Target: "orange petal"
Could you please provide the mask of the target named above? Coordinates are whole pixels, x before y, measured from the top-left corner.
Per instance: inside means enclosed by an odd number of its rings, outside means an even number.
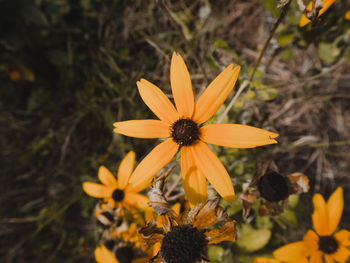
[[[304,235],[303,239],[311,251],[316,251],[318,250],[318,246],[319,238],[316,233],[312,230],[308,230],[306,234]]]
[[[175,122],[175,121],[180,118],[175,108],[166,95],[156,86],[150,82],[144,79],[137,82],[138,89],[140,94],[142,98],[145,103],[159,119],[170,124]]]
[[[329,233],[333,233],[337,227],[340,221],[342,214],[344,205],[343,190],[341,187],[338,187],[332,194],[329,198],[326,205],[327,206],[328,216],[328,225]]]
[[[324,256],[326,263],[334,263],[333,257],[331,255],[325,254]]]
[[[342,245],[340,246],[346,246],[344,247],[350,246],[350,232],[347,230],[343,230],[345,229],[341,230],[334,234],[334,236],[338,242],[338,243]]]
[[[126,191],[125,196],[123,201],[124,201],[135,207],[140,208],[144,208],[148,207],[148,203],[149,201],[148,197],[145,196],[137,193],[127,192]]]
[[[206,179],[204,175],[200,173],[195,164],[194,159],[191,152],[191,148],[184,146],[181,150],[181,173],[183,182],[183,186],[187,197],[189,202],[192,207],[199,203],[204,203],[206,200],[207,192]]]
[[[204,126],[200,128],[200,139],[208,143],[213,144],[229,147],[238,148],[251,148],[264,145],[277,143],[278,142],[272,138],[278,137],[278,134],[261,129],[250,126],[237,124],[210,124]]]
[[[129,182],[134,192],[138,192],[144,189],[149,186],[154,175],[158,172],[168,163],[169,163],[176,153],[178,149],[178,145],[170,138],[169,138],[155,147],[139,164],[131,176]]]
[[[323,263],[322,257],[322,253],[323,252],[317,251],[313,253],[310,258],[310,263]]]
[[[310,252],[307,245],[302,241],[297,242],[291,243],[281,247],[273,252],[274,257],[279,260],[283,261],[292,262],[306,257],[310,255]]]
[[[324,198],[319,194],[315,194],[313,197],[314,213],[313,211],[312,218],[314,228],[318,234],[318,235],[323,236],[329,235],[331,234],[328,227],[328,218],[327,207]]]
[[[239,65],[234,68],[232,63],[214,79],[203,93],[199,98],[195,104],[194,114],[192,119],[197,123],[203,123],[213,116],[224,102],[228,96],[231,92],[235,84],[239,74],[240,69]]]
[[[119,262],[112,253],[112,252],[107,249],[104,245],[97,247],[94,252],[95,260],[96,258],[97,263],[119,263]]]
[[[128,121],[116,122],[113,124],[115,128],[114,131],[115,133],[119,133],[127,136],[139,138],[164,138],[170,136],[170,125],[165,122],[158,120],[153,120],[149,119],[147,120],[132,120]]]
[[[170,77],[172,92],[176,106],[178,112],[181,117],[187,118],[191,118],[193,113],[194,107],[194,98],[190,76],[187,68],[185,63],[182,58],[177,52],[173,52],[170,69]]]
[[[117,188],[117,181],[114,175],[104,166],[100,166],[98,172],[98,177],[101,182],[105,185],[111,188]]]
[[[87,194],[93,197],[98,198],[105,198],[110,197],[113,191],[113,189],[108,187],[104,185],[94,183],[90,182],[84,182],[83,185],[83,189],[85,192]]]
[[[320,10],[318,14],[318,17],[324,13],[335,1],[336,0],[324,0],[322,1],[323,6]],[[300,19],[299,24],[300,27],[304,27],[306,25],[311,22],[304,14],[302,14]],[[311,11],[312,9],[312,2],[310,1],[306,8],[307,10]]]
[[[258,257],[259,258],[254,258],[253,263],[280,263],[280,261],[272,258],[268,258]]]
[[[235,195],[232,182],[230,177],[226,170],[218,158],[211,150],[208,145],[198,140],[193,146],[187,146],[190,148],[195,164],[201,173],[204,174],[210,183],[214,188],[227,202],[231,203],[235,199]]]
[[[135,158],[135,152],[131,151],[130,151],[123,159],[120,164],[118,170],[117,179],[118,177],[118,188],[122,190],[125,188],[128,183],[130,175],[131,175],[134,166]]]
[[[339,247],[335,253],[333,254],[332,255],[334,259],[338,262],[346,262],[350,254],[350,252],[348,248],[344,247]]]

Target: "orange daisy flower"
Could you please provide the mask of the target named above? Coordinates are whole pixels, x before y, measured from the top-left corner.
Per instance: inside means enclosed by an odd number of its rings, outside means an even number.
[[[109,205],[111,209],[118,208],[125,208],[132,212],[136,207],[140,208],[144,208],[148,206],[149,199],[145,196],[140,194],[128,184],[129,178],[132,172],[134,166],[135,158],[135,153],[131,150],[124,158],[120,163],[117,176],[118,180],[115,177],[105,166],[100,166],[98,173],[98,177],[102,184],[99,184],[91,182],[83,182],[83,190],[89,195],[96,198],[103,198]]]
[[[171,87],[176,109],[164,93],[156,86],[144,79],[137,82],[139,92],[144,102],[160,120],[133,120],[114,123],[114,132],[133,137],[142,138],[167,138],[150,152],[139,164],[131,176],[130,182],[137,191],[142,190],[150,185],[152,177],[170,162],[179,149],[181,149],[181,172],[184,189],[189,201],[192,205],[206,201],[206,178],[221,196],[229,202],[233,201],[235,196],[231,178],[218,158],[206,143],[215,144],[228,147],[243,148],[252,148],[258,146],[277,143],[274,139],[278,134],[249,126],[236,124],[215,124],[201,125],[211,118],[232,91],[240,70],[239,66],[230,65],[213,80],[195,103],[190,76],[187,68],[181,56],[173,52],[170,68],[170,75]]]
[[[319,11],[318,13],[318,17],[322,15],[335,1],[336,0],[323,0],[322,3],[322,7]],[[306,26],[307,24],[311,22],[311,20],[307,18],[305,14],[303,13],[300,18],[299,22],[299,26],[302,27]],[[308,12],[312,11],[313,6],[312,1],[310,1],[306,8],[306,12]]]
[[[343,195],[343,189],[339,186],[330,197],[326,203],[321,194],[315,194],[313,198],[314,212],[312,216],[313,224],[315,231],[309,230],[304,236],[302,241],[292,243],[284,246],[278,249],[273,253],[276,258],[284,262],[294,262],[310,256],[310,262],[317,263],[322,263],[324,258],[327,263],[333,263],[334,261],[343,263],[346,262],[350,254],[348,247],[350,244],[350,232],[344,229],[337,232],[335,232],[341,218],[344,204]]]

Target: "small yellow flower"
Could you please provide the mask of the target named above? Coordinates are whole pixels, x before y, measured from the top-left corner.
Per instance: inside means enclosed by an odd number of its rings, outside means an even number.
[[[343,195],[343,189],[339,186],[330,197],[326,203],[323,197],[319,194],[315,194],[313,198],[314,212],[312,216],[313,226],[315,231],[309,230],[304,236],[302,241],[292,243],[284,246],[278,249],[273,253],[276,258],[284,262],[294,262],[305,258],[310,257],[310,262],[317,263],[322,263],[324,258],[327,263],[340,262],[346,262],[350,254],[348,247],[350,244],[350,232],[344,229],[337,232],[335,232],[341,218],[344,204]]]
[[[83,182],[83,190],[89,195],[96,198],[104,198],[111,208],[125,208],[132,212],[136,208],[144,208],[148,206],[149,199],[145,196],[138,193],[138,191],[133,189],[128,183],[129,179],[133,169],[135,160],[135,153],[131,150],[124,158],[120,163],[117,176],[118,180],[115,177],[105,166],[100,166],[98,173],[98,177],[102,184],[99,184],[91,182]]]
[[[96,258],[97,263],[122,263],[126,262],[135,263],[143,263],[148,262],[149,257],[139,257],[135,256],[135,252],[133,248],[133,247],[126,245],[128,246],[122,246],[118,248],[116,248],[114,254],[104,245],[101,245],[96,248],[94,252],[95,260]]]
[[[346,20],[350,20],[350,10],[349,10],[345,13],[344,17]]]
[[[116,122],[114,132],[133,137],[142,138],[168,138],[155,147],[140,163],[131,176],[130,182],[137,191],[144,189],[150,185],[152,177],[170,162],[179,149],[181,149],[181,173],[184,189],[189,201],[193,205],[198,203],[205,202],[207,189],[206,184],[206,179],[226,201],[232,202],[235,196],[231,178],[218,158],[209,147],[207,143],[236,148],[251,148],[263,145],[278,143],[274,139],[278,134],[249,126],[236,124],[215,124],[201,125],[213,116],[226,99],[232,90],[238,77],[240,67],[230,65],[214,79],[195,103],[190,76],[187,68],[181,56],[173,52],[170,68],[170,78],[173,97],[176,105],[176,109],[164,93],[156,86],[144,79],[137,82],[138,89],[142,99],[160,120],[136,120]]]
[[[322,15],[335,1],[336,0],[323,0],[322,3],[322,7],[319,11],[318,13],[318,17]],[[306,14],[302,14],[300,19],[299,22],[299,26],[302,27],[306,26],[307,24],[311,22],[305,15]],[[311,11],[312,9],[312,2],[310,1],[306,8],[307,11]]]

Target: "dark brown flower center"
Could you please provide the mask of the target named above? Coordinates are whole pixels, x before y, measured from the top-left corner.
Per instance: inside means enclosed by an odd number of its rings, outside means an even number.
[[[193,227],[190,225],[183,225],[181,226],[175,226],[163,237],[161,245],[160,254],[166,263],[194,263],[203,260],[207,260],[207,249],[208,241],[204,235],[198,229]]]
[[[124,198],[124,191],[119,189],[117,189],[112,193],[112,197],[115,202],[119,202],[123,200]]]
[[[272,171],[267,173],[263,176],[261,178],[259,181],[258,185],[258,189],[262,197],[271,202],[278,202],[278,201],[286,199],[288,197],[289,193],[288,183],[286,178],[280,174]]]
[[[330,236],[321,236],[320,235],[318,244],[319,246],[319,250],[325,253],[326,254],[332,254],[336,252],[339,246],[338,243],[334,237]]]
[[[123,263],[131,263],[134,258],[134,253],[132,248],[130,247],[119,247],[115,253],[116,257],[118,261],[118,262]]]
[[[190,119],[180,119],[174,123],[171,129],[171,135],[174,141],[181,146],[188,146],[195,142],[195,141],[199,139],[199,130],[198,126],[195,122]]]

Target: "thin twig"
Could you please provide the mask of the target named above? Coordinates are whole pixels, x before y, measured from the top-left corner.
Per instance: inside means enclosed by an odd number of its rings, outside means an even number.
[[[172,192],[176,187],[181,179],[181,175],[179,175],[172,183],[170,187],[168,189],[165,195],[165,198],[168,199],[168,198]]]

